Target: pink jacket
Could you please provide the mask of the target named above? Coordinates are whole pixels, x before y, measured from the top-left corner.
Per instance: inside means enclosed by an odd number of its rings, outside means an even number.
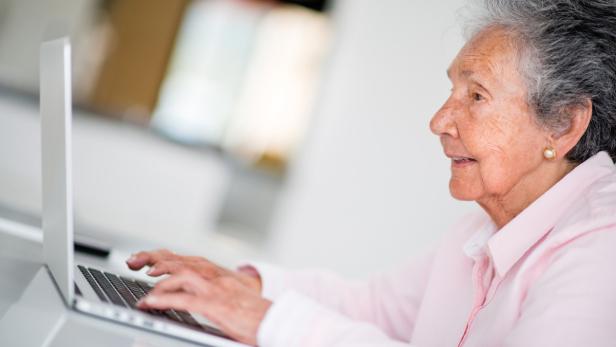
[[[499,231],[483,211],[460,221],[435,249],[397,269],[364,282],[347,281],[331,273],[316,271],[289,272],[264,264],[254,265],[263,280],[263,295],[275,301],[258,330],[258,342],[261,347],[328,346],[342,347],[395,346],[522,346],[527,347],[566,346],[616,346],[616,169],[607,152],[601,152],[577,167]]]

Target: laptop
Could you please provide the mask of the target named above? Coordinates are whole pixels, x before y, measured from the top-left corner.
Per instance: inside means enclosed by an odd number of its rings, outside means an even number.
[[[44,260],[58,290],[66,305],[73,310],[96,317],[210,346],[231,347],[247,346],[230,339],[212,324],[202,317],[187,312],[172,310],[163,311],[159,310],[143,311],[135,307],[136,302],[153,288],[154,284],[118,275],[106,270],[74,262],[74,251],[72,181],[72,140],[71,51],[69,40],[64,38],[43,42],[41,47],[40,74],[40,94],[42,165],[42,217]]]

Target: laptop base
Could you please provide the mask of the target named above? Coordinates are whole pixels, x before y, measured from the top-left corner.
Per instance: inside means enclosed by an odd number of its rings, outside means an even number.
[[[20,299],[11,306],[0,320],[0,346],[30,347],[53,346],[133,346],[138,342],[143,346],[152,346],[169,345],[186,347],[193,346],[244,346],[236,342],[220,339],[197,331],[191,332],[184,328],[173,324],[166,324],[166,328],[161,331],[160,326],[150,329],[146,326],[138,326],[129,322],[120,322],[116,317],[105,317],[111,312],[106,305],[100,305],[83,300],[75,302],[75,307],[69,308],[65,305],[47,268],[42,266],[25,289]]]
[[[28,285],[20,299],[14,303],[0,320],[0,345],[7,346],[47,346],[54,337],[66,320],[67,310],[45,266],[42,266]]]

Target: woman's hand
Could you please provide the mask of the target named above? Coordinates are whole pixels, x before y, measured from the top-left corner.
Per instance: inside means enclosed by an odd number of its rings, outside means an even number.
[[[146,266],[150,267],[147,274],[151,276],[170,275],[166,279],[159,281],[149,295],[139,302],[139,307],[143,309],[174,309],[199,313],[215,323],[225,334],[243,343],[255,345],[258,328],[265,314],[271,305],[270,301],[261,297],[261,280],[256,271],[250,269],[240,272],[231,271],[215,264],[201,257],[177,255],[170,251],[162,250],[136,253],[127,260],[127,265],[133,270],[139,270]]]
[[[152,292],[138,303],[138,307],[142,309],[174,309],[199,313],[213,322],[226,334],[237,341],[251,345],[256,346],[259,326],[272,303],[262,297],[235,277],[231,276],[220,276],[208,279],[193,269],[185,269],[171,273],[169,277],[157,283]]]
[[[191,270],[198,274],[205,279],[210,280],[222,277],[234,278],[245,286],[249,288],[257,294],[261,294],[261,280],[257,272],[249,270],[242,272],[237,272],[228,270],[213,263],[202,257],[190,256],[182,256],[165,249],[154,251],[140,252],[133,255],[127,261],[127,265],[133,270],[139,270],[145,266],[149,266],[148,275],[153,276],[159,276],[167,274],[175,274],[185,270]]]

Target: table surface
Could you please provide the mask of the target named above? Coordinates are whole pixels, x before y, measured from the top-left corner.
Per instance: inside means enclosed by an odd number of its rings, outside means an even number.
[[[66,310],[63,321],[50,341],[46,341],[45,346],[118,346],[146,347],[163,346],[199,346],[191,343],[138,329],[91,317],[68,310],[64,306],[61,310]],[[5,234],[0,229],[0,277],[0,322],[12,305],[17,302],[30,282],[36,275],[43,265],[42,256],[42,245],[37,242],[24,240],[12,235]],[[99,258],[76,253],[76,261],[85,261],[90,264],[97,265],[122,273],[131,273],[123,264],[130,251],[122,251],[116,246],[108,258]],[[134,249],[135,243],[148,248],[153,246],[133,240],[125,240],[125,249]],[[50,294],[49,301],[61,302],[58,292]],[[32,334],[32,329],[24,322],[24,334]],[[43,307],[37,310],[36,315],[45,315],[47,310]],[[144,276],[141,272],[137,277]],[[0,345],[3,345],[1,335]]]

